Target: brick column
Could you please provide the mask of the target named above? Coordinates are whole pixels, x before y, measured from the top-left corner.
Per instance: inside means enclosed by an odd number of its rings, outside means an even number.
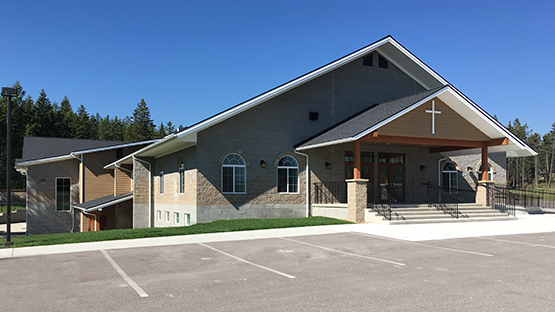
[[[350,179],[346,180],[347,184],[347,190],[348,212],[348,220],[358,223],[362,223],[365,222],[365,211],[367,207],[367,187],[369,179]]]

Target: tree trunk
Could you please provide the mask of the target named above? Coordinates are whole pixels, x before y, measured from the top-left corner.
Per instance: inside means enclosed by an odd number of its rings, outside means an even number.
[[[551,185],[551,183],[553,171],[553,166],[555,155],[555,138],[554,136],[553,143],[553,148],[551,156],[551,163],[549,168],[548,183],[548,189]]]
[[[534,157],[534,188],[538,188],[538,155],[537,155],[535,156]]]

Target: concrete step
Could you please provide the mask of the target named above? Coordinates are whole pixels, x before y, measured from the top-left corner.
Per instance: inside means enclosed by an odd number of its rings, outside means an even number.
[[[506,216],[504,217],[499,217],[493,218],[489,217],[483,218],[478,217],[472,218],[461,218],[457,219],[453,218],[445,219],[422,219],[400,220],[393,220],[388,223],[391,225],[414,224],[418,224],[441,223],[446,223],[469,222],[474,222],[497,221],[514,221],[518,219],[510,216]]]
[[[434,207],[429,207],[428,204],[396,204],[392,205],[392,220],[388,224],[408,224],[431,223],[465,222],[474,221],[496,221],[515,220],[517,219],[499,211],[473,203],[462,203],[458,205],[459,213],[459,218],[454,218],[450,215],[438,210]]]

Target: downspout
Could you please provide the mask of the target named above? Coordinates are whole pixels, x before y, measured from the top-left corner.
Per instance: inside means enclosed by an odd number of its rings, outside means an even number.
[[[75,156],[73,152],[69,155],[76,159],[80,161],[79,174],[80,178],[79,179],[79,203],[83,203],[83,189],[84,191],[83,184],[84,176],[83,159],[83,155],[80,157]],[[75,229],[75,208],[74,210],[72,206],[72,228],[71,232],[73,233]],[[81,228],[80,231],[82,231]]]
[[[306,215],[307,217],[311,216],[310,201],[310,176],[309,161],[309,157],[307,154],[299,152],[295,149],[294,152],[295,153],[300,155],[306,157],[306,167],[305,171],[306,177]]]
[[[152,184],[152,175],[151,164],[148,162],[144,160],[142,160],[132,155],[133,160],[135,160],[144,164],[146,163],[148,165],[149,177],[149,214],[148,212],[149,218],[149,223],[148,227],[152,227]]]
[[[439,159],[438,162],[438,187],[441,188],[441,162],[448,159],[448,157],[444,157],[446,158]],[[441,202],[441,191],[438,191],[439,202]]]

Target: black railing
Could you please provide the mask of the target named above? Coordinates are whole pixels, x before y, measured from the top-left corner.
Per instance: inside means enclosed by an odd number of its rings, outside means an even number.
[[[515,205],[526,207],[554,208],[555,208],[555,192],[550,190],[537,189],[521,188],[512,188],[507,191],[514,197]]]
[[[318,182],[314,183],[314,204],[326,204],[343,203],[347,203],[347,187],[345,181],[335,181],[331,182]]]
[[[458,204],[464,200],[446,190],[436,185],[429,181],[422,184],[427,186],[427,190],[428,204],[429,207],[434,207],[438,210],[450,215],[454,218],[459,218],[459,213]]]
[[[502,186],[486,184],[487,194],[487,205],[493,209],[514,216],[516,215],[516,203],[517,198],[514,193],[510,190]]]
[[[368,206],[386,219],[388,220],[392,220],[392,213],[391,204],[398,201],[387,192],[387,188],[376,186],[368,181],[367,185],[368,191]],[[375,201],[373,199],[375,191],[378,195],[379,200]]]

